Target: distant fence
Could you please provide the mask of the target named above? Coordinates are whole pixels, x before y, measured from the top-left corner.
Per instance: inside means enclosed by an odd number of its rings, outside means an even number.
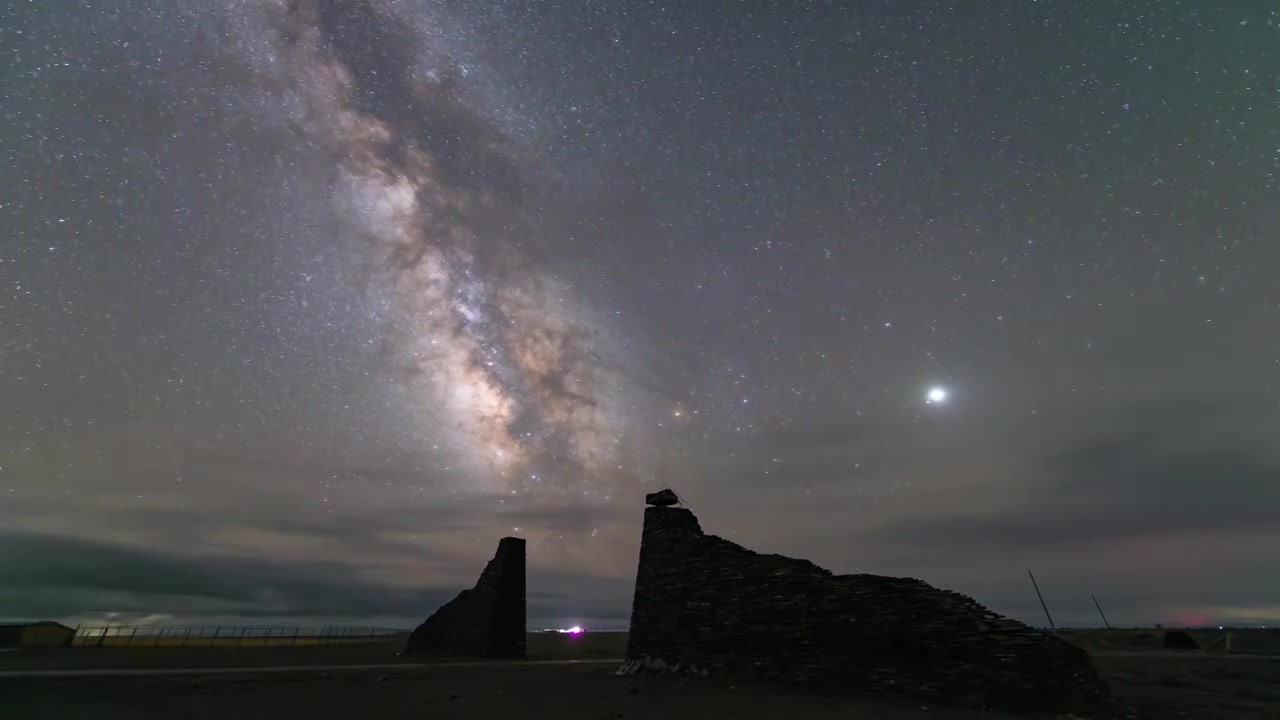
[[[389,640],[397,636],[407,636],[407,629],[331,625],[290,627],[268,626],[213,625],[82,625],[77,627],[70,644],[79,647],[250,647],[307,646],[356,643]]]

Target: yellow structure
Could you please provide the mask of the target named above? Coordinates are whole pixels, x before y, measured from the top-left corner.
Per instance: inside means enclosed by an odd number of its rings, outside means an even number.
[[[76,630],[59,623],[51,621],[35,621],[22,623],[0,623],[0,648],[29,647],[62,647],[70,644]]]

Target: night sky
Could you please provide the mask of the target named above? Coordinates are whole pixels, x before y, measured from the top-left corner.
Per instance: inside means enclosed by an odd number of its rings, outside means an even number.
[[[670,484],[710,531],[757,550],[808,558],[835,571],[909,576],[972,595],[999,612],[1043,623],[1026,571],[1033,569],[1059,624],[1100,625],[1089,596],[1096,594],[1113,624],[1280,622],[1280,11],[1266,2],[545,2],[426,0],[102,0],[87,3],[11,2],[0,13],[0,617],[417,621],[474,579],[504,534],[529,539],[529,622],[623,624],[629,612],[645,494]]]

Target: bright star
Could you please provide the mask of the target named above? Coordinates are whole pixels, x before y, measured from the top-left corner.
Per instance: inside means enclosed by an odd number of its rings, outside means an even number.
[[[926,402],[930,404],[940,404],[947,401],[949,393],[944,387],[934,386],[927,391]]]

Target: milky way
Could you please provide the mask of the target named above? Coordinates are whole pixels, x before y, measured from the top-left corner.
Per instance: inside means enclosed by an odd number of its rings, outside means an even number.
[[[1097,624],[1091,593],[1121,625],[1280,617],[1277,450],[1280,428],[1278,251],[1280,11],[1253,3],[973,3],[738,0],[732,3],[416,0],[116,0],[100,3],[9,2],[0,13],[0,325],[0,614],[89,617],[104,610],[190,617],[309,612],[394,613],[410,622],[462,588],[502,534],[530,540],[530,618],[626,618],[645,493],[670,483],[712,531],[759,550],[807,557],[833,570],[919,577],[1032,623],[1043,615],[1024,573],[1033,566],[1056,621]],[[162,583],[150,567],[190,569]]]
[[[334,160],[334,202],[351,221],[353,238],[375,263],[375,274],[393,299],[394,353],[408,389],[442,414],[454,442],[478,464],[477,476],[499,479],[511,491],[546,488],[579,493],[603,487],[602,472],[615,466],[623,427],[617,380],[603,371],[596,345],[600,332],[587,312],[575,305],[569,290],[522,249],[521,205],[522,180],[495,127],[462,100],[458,68],[446,55],[436,52],[420,17],[413,22],[395,12],[395,3],[313,1],[261,2],[245,16],[258,52],[246,55],[267,82],[293,130]]]

